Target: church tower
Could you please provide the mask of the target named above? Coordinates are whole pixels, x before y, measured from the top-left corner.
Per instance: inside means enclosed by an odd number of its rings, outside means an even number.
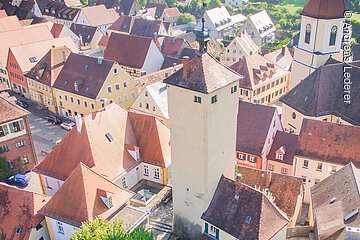
[[[182,68],[164,80],[168,88],[168,103],[171,131],[172,179],[172,185],[174,221],[174,232],[186,239],[199,239],[202,232],[203,222],[201,216],[208,206],[212,198],[218,183],[222,175],[230,178],[234,177],[236,146],[236,133],[238,105],[238,83],[241,77],[231,70],[221,64],[206,52],[206,44],[209,39],[204,29],[196,33],[200,44],[200,52],[192,59],[184,58]]]
[[[344,19],[345,5],[344,0],[309,0],[301,13],[301,24],[300,35],[298,44],[295,48],[294,57],[291,74],[292,78],[291,87],[295,86],[319,67],[325,64],[330,56],[337,60],[342,61],[342,43]]]

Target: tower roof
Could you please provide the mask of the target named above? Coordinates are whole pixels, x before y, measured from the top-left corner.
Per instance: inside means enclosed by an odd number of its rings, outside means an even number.
[[[329,19],[344,18],[344,13],[346,9],[344,0],[308,0],[308,1],[303,10],[301,13],[301,15],[319,19]]]
[[[233,82],[238,81],[243,77],[220,63],[212,57],[209,53],[205,52],[205,53],[198,56],[191,60],[187,59],[183,61],[183,67],[171,76],[164,80],[164,84],[165,83],[172,85],[203,93],[210,93],[227,85]]]

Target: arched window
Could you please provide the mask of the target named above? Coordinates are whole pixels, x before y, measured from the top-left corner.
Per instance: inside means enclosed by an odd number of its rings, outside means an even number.
[[[311,29],[311,25],[309,24],[306,25],[305,39],[305,43],[309,44],[310,43]]]
[[[329,44],[330,46],[334,46],[336,41],[337,33],[337,26],[333,26],[331,29],[330,39]]]

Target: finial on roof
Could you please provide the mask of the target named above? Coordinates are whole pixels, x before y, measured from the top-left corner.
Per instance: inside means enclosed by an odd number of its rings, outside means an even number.
[[[201,30],[197,30],[195,31],[196,39],[199,43],[199,50],[200,54],[201,54],[207,51],[207,43],[210,39],[208,31],[205,28],[205,22],[204,13],[203,16],[201,20],[202,22],[202,26]],[[204,12],[205,14],[205,10],[207,6],[207,4],[206,3],[203,3]]]

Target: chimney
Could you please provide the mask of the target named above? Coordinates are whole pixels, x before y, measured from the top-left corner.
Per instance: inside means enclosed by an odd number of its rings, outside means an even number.
[[[79,90],[79,86],[77,82],[74,82],[74,88],[77,93]]]
[[[236,176],[236,180],[235,178],[236,182],[235,197],[236,198],[238,199],[239,195],[240,196],[242,181],[242,175],[238,173]]]
[[[284,44],[282,47],[281,53],[284,57],[285,56],[285,52],[286,46]]]
[[[98,57],[97,60],[98,60],[98,64],[102,64],[103,60],[103,57]]]
[[[65,63],[67,59],[66,52],[64,51],[62,51],[63,59],[64,64]]]
[[[189,56],[184,56],[183,59],[183,77],[187,78],[189,76],[190,72],[190,60]]]
[[[80,134],[82,130],[82,119],[81,115],[77,115],[76,114],[75,119],[76,124],[77,132]]]
[[[269,172],[266,172],[265,187],[265,188],[269,188],[270,186],[272,176],[272,172],[271,171],[267,171]]]
[[[157,39],[157,32],[154,32],[153,37],[154,37],[154,41],[158,40]]]

